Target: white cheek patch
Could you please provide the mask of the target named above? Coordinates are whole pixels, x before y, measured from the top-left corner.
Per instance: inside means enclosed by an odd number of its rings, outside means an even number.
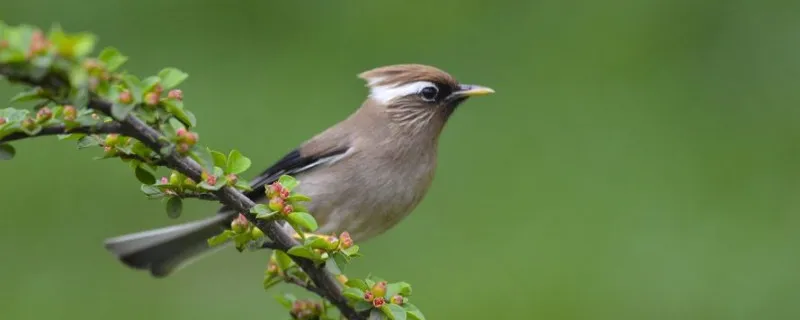
[[[370,97],[384,104],[388,103],[395,99],[420,92],[424,88],[430,86],[435,86],[432,82],[424,81],[420,81],[399,85],[391,85],[370,87]]]

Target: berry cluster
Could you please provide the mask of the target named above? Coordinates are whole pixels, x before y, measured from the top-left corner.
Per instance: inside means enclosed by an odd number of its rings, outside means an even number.
[[[290,195],[290,190],[282,185],[280,182],[274,182],[273,184],[269,185],[267,189],[266,194],[269,200],[268,206],[270,210],[288,215],[294,211],[294,207],[289,203],[287,203],[287,199]]]
[[[291,307],[290,314],[294,319],[301,320],[305,320],[318,319],[321,314],[322,314],[323,310],[322,306],[318,303],[311,300],[299,299],[293,302]]]

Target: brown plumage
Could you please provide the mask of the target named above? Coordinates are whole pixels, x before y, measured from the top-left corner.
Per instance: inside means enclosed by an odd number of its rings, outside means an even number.
[[[364,241],[381,234],[394,226],[410,213],[424,198],[435,174],[439,135],[452,112],[469,97],[488,94],[494,91],[484,87],[460,84],[451,75],[435,67],[416,64],[383,66],[357,75],[366,81],[370,91],[369,96],[353,114],[303,143],[251,181],[252,191],[246,195],[256,202],[265,202],[264,188],[283,174],[293,175],[301,182],[296,191],[312,198],[307,207],[319,224],[318,233],[328,234],[348,231],[355,241]],[[106,243],[106,247],[115,254],[127,265],[139,269],[149,269],[154,276],[166,276],[190,259],[209,250],[204,241],[227,226],[236,214],[223,206],[215,217],[171,227],[142,232],[110,239]],[[292,232],[291,226],[285,225],[287,232]]]

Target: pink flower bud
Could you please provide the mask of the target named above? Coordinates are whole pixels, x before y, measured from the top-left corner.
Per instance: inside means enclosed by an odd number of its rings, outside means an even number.
[[[391,298],[391,302],[398,305],[402,305],[404,300],[405,299],[401,296],[399,295],[395,295]]]
[[[185,143],[180,143],[176,145],[176,151],[180,154],[185,154],[189,152],[190,151],[190,147],[189,144]],[[216,177],[214,177],[214,178],[216,182]]]
[[[229,184],[234,185],[236,184],[238,180],[238,176],[235,174],[228,174],[226,177],[226,178],[229,183]]]
[[[169,181],[167,177],[161,177],[160,182],[162,184],[169,184]]]
[[[118,100],[120,103],[127,104],[131,103],[133,100],[131,93],[127,90],[121,91],[118,97]]]
[[[74,121],[77,117],[77,111],[74,106],[70,105],[65,105],[63,111],[64,120]]]
[[[374,294],[371,292],[370,291],[366,291],[364,294],[364,299],[367,301],[373,301],[374,299]]]
[[[48,120],[52,118],[52,111],[47,107],[43,107],[37,111],[37,113],[36,117],[38,122],[43,122]]]
[[[375,308],[379,308],[383,306],[385,303],[385,299],[382,297],[377,297],[373,300],[372,301],[373,305]]]
[[[280,212],[283,210],[284,206],[284,200],[280,198],[274,198],[269,201],[268,206],[272,211]]]
[[[205,180],[206,183],[213,186],[214,185],[216,185],[217,181],[217,177],[213,175],[208,175]]]
[[[0,117],[0,125],[2,125],[6,123],[7,123],[7,119],[3,117]]]
[[[353,241],[351,237],[347,231],[343,232],[342,232],[339,238],[342,249],[346,249],[352,247],[353,245]]]
[[[294,210],[292,205],[288,205],[288,204],[284,206],[282,210],[281,210],[283,214],[287,215],[293,212]]]
[[[144,101],[146,105],[150,106],[154,106],[158,104],[159,102],[159,95],[155,92],[150,92],[145,95]]]
[[[183,95],[181,90],[177,89],[172,89],[174,90],[170,90],[168,94],[168,98],[178,100],[183,100]]]
[[[239,233],[241,233],[245,231],[249,226],[249,222],[245,216],[240,213],[231,223],[231,228],[234,232]]]

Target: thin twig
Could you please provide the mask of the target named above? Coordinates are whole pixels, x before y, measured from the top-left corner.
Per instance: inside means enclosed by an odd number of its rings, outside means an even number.
[[[292,275],[286,274],[283,277],[285,282],[289,283],[294,284],[307,290],[321,297],[325,297],[325,293],[316,287],[312,284],[302,280]]]

